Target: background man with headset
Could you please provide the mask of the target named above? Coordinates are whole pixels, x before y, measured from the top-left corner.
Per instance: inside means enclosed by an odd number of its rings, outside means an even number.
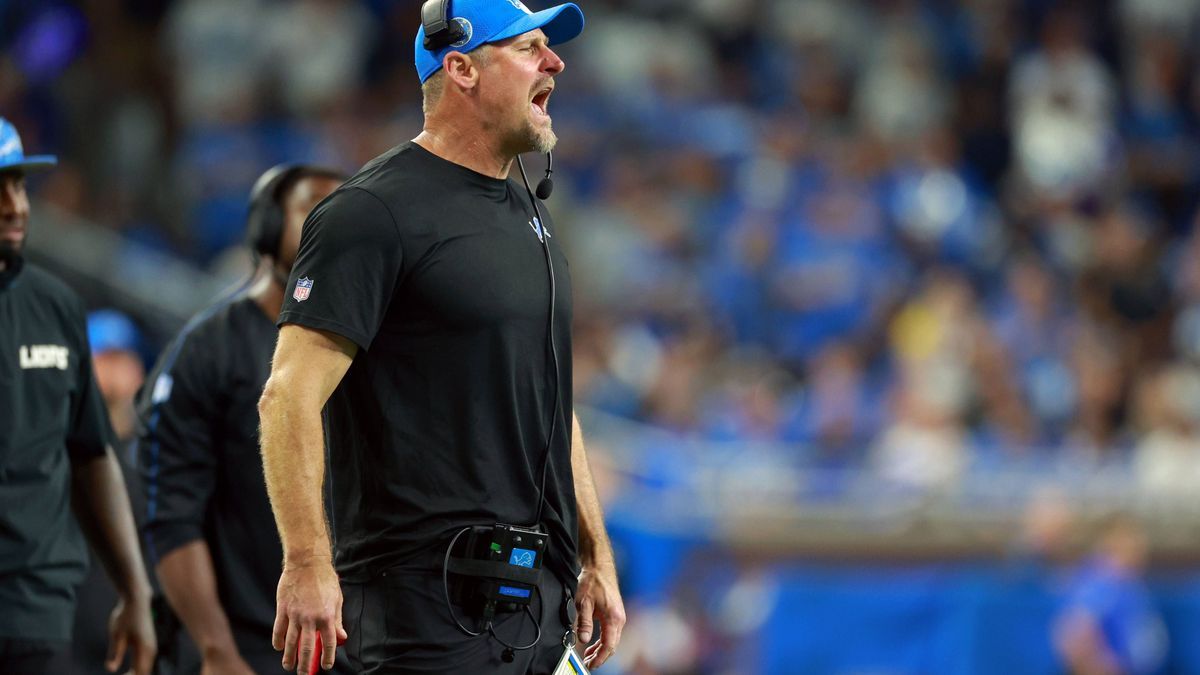
[[[117,458],[111,447],[112,435],[104,404],[94,379],[83,304],[75,293],[36,265],[25,264],[22,252],[30,215],[24,172],[55,165],[53,156],[26,156],[16,128],[0,117],[0,618],[0,671],[30,674],[49,673],[71,639],[77,590],[88,569],[85,534],[118,590],[119,599],[109,621],[108,670],[115,670],[123,661],[127,647],[132,649],[132,669],[139,675],[149,674],[157,649],[150,609],[151,590],[143,564],[126,487]]]
[[[517,0],[430,0],[424,4],[414,54],[425,97],[423,133],[371,161],[309,216],[280,320],[282,330],[260,409],[266,478],[286,557],[278,592],[274,643],[288,669],[307,664],[319,631],[325,668],[334,662],[333,639],[349,637],[346,651],[356,669],[369,673],[550,673],[564,657],[573,626],[586,645],[598,618],[601,638],[584,653],[594,668],[615,651],[625,619],[611,551],[572,405],[570,278],[551,223],[529,190],[507,180],[515,158],[529,151],[549,152],[556,140],[546,106],[564,64],[550,46],[576,37],[583,29],[583,13],[572,3],[533,13]],[[518,603],[451,601],[446,579],[451,565],[489,571],[540,564],[545,544],[542,573],[506,571],[528,585],[501,584],[499,592],[528,602],[522,611],[500,611]],[[324,477],[323,410],[330,459],[335,557],[320,496]],[[478,528],[504,534],[476,559],[453,544],[474,540]]]
[[[257,402],[268,376],[277,333],[274,323],[282,302],[285,283],[297,253],[303,221],[313,206],[339,186],[343,176],[336,171],[307,165],[278,165],[263,174],[252,189],[246,238],[261,271],[256,283],[247,294],[238,293],[195,316],[164,351],[140,397],[139,406],[144,423],[137,450],[147,496],[146,538],[165,597],[200,650],[205,673],[264,673],[280,671],[278,658],[270,648],[274,590],[283,553],[275,536],[259,458]]]

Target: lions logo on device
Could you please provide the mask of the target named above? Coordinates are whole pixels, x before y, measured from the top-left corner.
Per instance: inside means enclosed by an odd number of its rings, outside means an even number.
[[[534,566],[536,555],[534,551],[525,549],[515,548],[511,552],[509,564],[532,569]]]

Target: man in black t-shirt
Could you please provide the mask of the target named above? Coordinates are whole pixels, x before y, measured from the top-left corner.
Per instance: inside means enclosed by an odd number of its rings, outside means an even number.
[[[423,133],[372,161],[309,215],[280,319],[281,333],[260,408],[264,470],[286,557],[278,591],[274,643],[288,669],[307,663],[319,632],[324,666],[332,663],[334,638],[345,638],[352,665],[367,673],[550,673],[574,630],[586,645],[599,619],[601,636],[584,654],[592,666],[600,666],[616,648],[625,619],[613,559],[572,404],[570,276],[545,208],[507,177],[519,153],[550,150],[556,140],[545,108],[563,63],[549,47],[580,34],[584,16],[573,3],[532,14],[519,0],[452,0],[445,21],[425,20],[416,40],[416,62],[425,95]],[[536,600],[530,609],[543,637],[530,649],[505,649],[533,642],[536,628],[524,613],[497,615],[494,630],[472,637],[459,628],[443,589],[442,566],[449,542],[463,527],[501,524],[539,526],[549,542]],[[332,505],[332,545],[321,500],[325,461],[327,439]],[[425,25],[456,27],[425,49]],[[422,14],[440,13],[438,0],[429,1]]]
[[[42,269],[25,263],[22,254],[29,218],[29,203],[25,190],[25,171],[54,165],[54,157],[25,156],[16,128],[0,117],[0,505],[0,673],[47,673],[70,642],[76,593],[87,572],[86,536],[118,589],[120,599],[110,618],[108,669],[115,670],[131,647],[133,672],[148,675],[157,650],[150,610],[150,587],[140,553],[129,498],[119,464],[110,446],[112,436],[104,405],[93,376],[83,305],[77,295]]]
[[[258,448],[257,401],[268,378],[277,332],[274,322],[279,313],[286,282],[299,247],[301,226],[312,207],[340,185],[343,175],[327,169],[302,165],[281,165],[261,176],[251,195],[248,228],[248,245],[261,260],[259,280],[249,291],[197,314],[165,350],[138,399],[145,424],[139,439],[138,453],[147,499],[146,544],[165,595],[200,651],[205,672],[228,674],[283,672],[270,644],[274,612],[274,591],[282,558],[263,481]]]

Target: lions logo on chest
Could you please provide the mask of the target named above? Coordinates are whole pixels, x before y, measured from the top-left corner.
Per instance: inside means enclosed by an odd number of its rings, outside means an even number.
[[[24,345],[19,348],[19,364],[22,369],[35,369],[56,368],[60,370],[67,370],[69,366],[69,356],[70,352],[67,347],[58,345]]]

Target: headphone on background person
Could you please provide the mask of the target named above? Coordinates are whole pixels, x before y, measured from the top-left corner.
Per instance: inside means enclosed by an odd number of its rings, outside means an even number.
[[[449,17],[449,8],[451,0],[426,0],[421,7],[421,18],[424,34],[423,46],[427,51],[436,52],[448,46],[455,45],[469,37],[459,21]],[[553,192],[552,174],[553,170],[553,157],[551,152],[547,152],[547,166],[544,177],[538,183],[535,192],[538,199],[547,200]]]
[[[285,215],[280,192],[282,185],[301,172],[312,170],[307,165],[292,163],[283,163],[270,168],[257,179],[251,190],[246,228],[246,244],[257,258],[264,256],[278,257],[285,221]]]
[[[283,202],[283,188],[308,177],[326,177],[340,181],[346,180],[343,172],[323,166],[300,163],[283,163],[270,168],[259,177],[251,189],[245,235],[246,243],[257,260],[266,255],[277,259],[282,240],[286,219]]]

